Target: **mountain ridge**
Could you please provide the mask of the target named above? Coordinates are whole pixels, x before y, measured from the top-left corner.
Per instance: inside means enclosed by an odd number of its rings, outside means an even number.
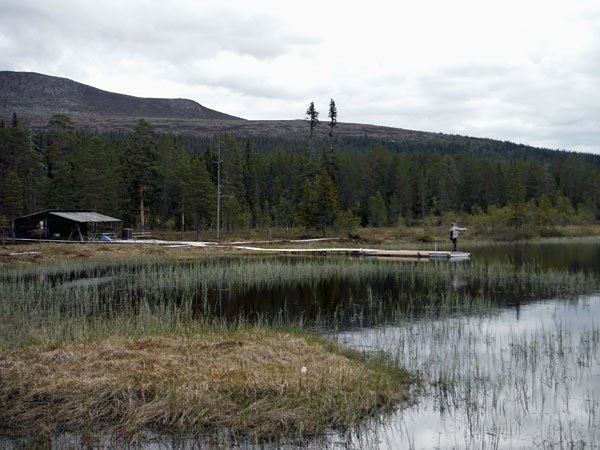
[[[93,121],[94,117],[104,117],[127,118],[132,117],[185,119],[208,120],[244,120],[244,119],[213,110],[189,99],[155,98],[137,97],[103,90],[65,78],[30,72],[0,71],[0,115],[4,118],[14,112],[29,119],[32,126],[43,126],[53,114],[64,113],[87,125],[84,121]]]
[[[31,72],[0,71],[0,117],[9,122],[14,111],[29,127],[37,129],[47,127],[49,118],[58,113],[64,113],[72,118],[77,128],[99,132],[113,131],[130,132],[140,118],[148,119],[157,131],[178,134],[193,134],[212,135],[225,132],[237,135],[255,136],[266,135],[295,136],[306,135],[306,123],[303,119],[287,120],[248,120],[210,109],[192,100],[184,99],[144,98],[106,91],[65,78]],[[429,139],[443,134],[366,124],[338,122],[337,135],[356,136],[366,135],[386,139]],[[327,137],[329,128],[323,124],[315,129],[316,138]]]
[[[308,132],[306,121],[302,119],[284,120],[249,120],[207,108],[191,99],[145,98],[105,91],[70,79],[32,72],[0,71],[0,118],[9,124],[14,112],[26,128],[45,129],[49,120],[54,114],[61,113],[68,115],[73,121],[75,128],[91,132],[130,132],[141,117],[147,119],[157,132],[180,135],[213,136],[226,133],[236,136],[259,137],[307,138]],[[457,145],[463,147],[494,145],[503,141],[482,137],[474,137],[359,123],[338,122],[335,133],[339,137],[367,137],[394,145],[417,144],[420,148],[431,143],[441,143],[450,148]],[[329,127],[322,123],[314,129],[316,140],[328,140]],[[515,148],[546,150],[523,144],[509,143]]]

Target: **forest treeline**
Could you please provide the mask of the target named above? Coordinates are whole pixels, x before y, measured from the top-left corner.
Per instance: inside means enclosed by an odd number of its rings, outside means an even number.
[[[220,194],[220,230],[224,233],[253,228],[278,227],[301,229],[308,234],[345,234],[362,225],[378,227],[449,221],[456,218],[503,232],[509,230],[550,234],[555,227],[571,223],[597,221],[600,216],[600,158],[590,155],[544,150],[515,151],[519,147],[514,144],[483,140],[464,146],[440,142],[386,143],[365,137],[310,140],[309,136],[295,139],[270,137],[249,139],[225,135],[210,137],[179,136],[155,133],[151,123],[141,118],[130,134],[101,134],[77,131],[68,115],[56,114],[44,131],[31,132],[22,127],[15,114],[12,123],[0,126],[0,219],[5,227],[16,217],[47,209],[89,209],[123,219],[124,226],[149,229],[196,230],[214,229],[217,225],[217,190]],[[493,142],[493,151],[484,147]]]

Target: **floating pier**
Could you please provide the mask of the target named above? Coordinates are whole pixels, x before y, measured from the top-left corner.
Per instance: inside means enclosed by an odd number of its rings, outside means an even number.
[[[351,248],[307,248],[303,249],[293,248],[269,248],[242,246],[235,246],[241,250],[246,250],[262,252],[269,252],[281,254],[325,256],[332,255],[342,255],[356,257],[363,257],[387,259],[413,260],[450,260],[457,261],[470,259],[470,253],[445,251],[411,250],[389,250],[373,249]]]
[[[221,244],[213,242],[183,241],[169,241],[153,239],[146,239],[140,240],[132,239],[130,240],[111,240],[111,244],[151,244],[185,248],[190,247],[218,247],[235,249],[260,253],[270,253],[294,255],[362,257],[370,258],[391,259],[410,261],[459,261],[470,260],[472,254],[464,252],[441,251],[435,250],[394,250],[334,247],[326,248],[273,248],[252,246],[242,242],[227,244]],[[13,242],[25,242],[82,243],[78,241],[13,239]],[[323,239],[284,241],[294,243],[312,243],[325,240]],[[84,241],[88,243],[107,244],[103,241]],[[267,243],[272,241],[263,241]]]

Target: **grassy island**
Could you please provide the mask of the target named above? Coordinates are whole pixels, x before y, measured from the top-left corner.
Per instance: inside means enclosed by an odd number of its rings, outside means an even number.
[[[391,408],[407,397],[408,374],[379,358],[368,358],[313,335],[254,327],[247,327],[233,331],[226,328],[205,330],[177,335],[146,336],[137,338],[121,337],[61,346],[32,346],[0,355],[1,376],[0,381],[0,427],[14,435],[48,437],[57,432],[107,429],[129,440],[145,429],[180,435],[197,435],[225,429],[236,435],[259,439],[275,440],[292,436],[314,436],[329,428],[346,428],[356,425],[362,418],[383,408]]]

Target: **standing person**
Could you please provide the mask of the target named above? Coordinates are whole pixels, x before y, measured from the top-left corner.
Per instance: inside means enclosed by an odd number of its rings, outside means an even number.
[[[461,228],[457,227],[455,223],[452,223],[452,226],[449,231],[450,231],[450,240],[452,241],[453,247],[452,251],[455,252],[457,251],[457,242],[460,232],[466,232],[466,228]]]

